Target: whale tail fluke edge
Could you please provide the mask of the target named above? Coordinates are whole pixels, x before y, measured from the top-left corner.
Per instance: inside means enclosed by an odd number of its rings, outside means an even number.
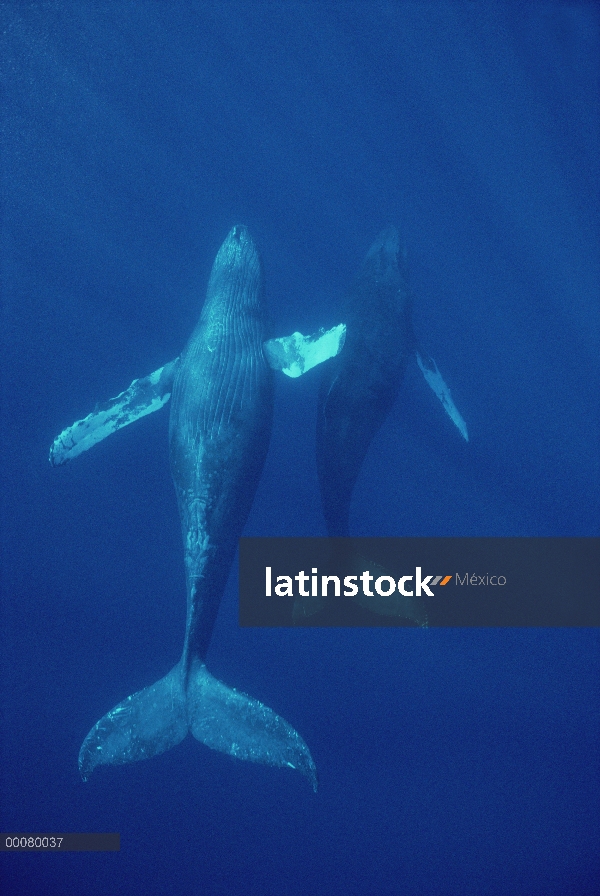
[[[79,755],[79,770],[85,782],[97,766],[129,763],[157,755],[180,743],[188,732],[208,747],[238,758],[274,766],[295,768],[308,778],[316,793],[318,785],[316,767],[306,744],[293,727],[269,708],[255,699],[227,686],[212,676],[201,662],[193,664],[186,677],[181,661],[163,678],[154,684],[126,698],[96,723],[83,742]]]

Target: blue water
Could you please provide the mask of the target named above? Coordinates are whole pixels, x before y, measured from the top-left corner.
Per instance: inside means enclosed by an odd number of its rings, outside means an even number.
[[[357,535],[599,535],[599,129],[600,13],[593,2],[368,2],[358,3],[24,2],[3,2],[0,64],[6,89],[2,158],[2,732],[0,827],[1,831],[118,831],[120,853],[0,856],[0,890],[8,896],[156,894],[507,896],[587,896],[600,891],[599,638],[593,630],[240,630],[237,626],[237,571],[233,569],[209,653],[212,674],[266,702],[301,731],[318,765],[321,787],[317,796],[298,774],[235,761],[191,740],[152,761],[97,771],[86,785],[78,778],[77,751],[90,726],[119,700],[166,674],[182,648],[185,597],[179,523],[167,462],[167,410],[145,418],[61,470],[48,466],[48,446],[61,429],[179,353],[196,321],[215,253],[233,223],[247,223],[263,255],[274,335],[337,323],[340,302],[376,233],[391,222],[401,228],[411,260],[417,335],[440,368],[470,429],[466,446],[413,365],[395,407],[371,448],[355,492],[350,526]],[[298,381],[278,381],[272,447],[245,533],[252,535],[324,535],[314,458],[317,370]]]

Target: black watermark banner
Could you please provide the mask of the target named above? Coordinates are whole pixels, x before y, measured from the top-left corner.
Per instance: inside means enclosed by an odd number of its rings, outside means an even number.
[[[1,833],[0,838],[0,851],[13,852],[45,852],[49,853],[83,851],[120,851],[120,834],[116,833]]]
[[[450,627],[479,626],[594,627],[600,625],[600,538],[241,538],[239,556],[239,621],[241,626],[387,626]]]

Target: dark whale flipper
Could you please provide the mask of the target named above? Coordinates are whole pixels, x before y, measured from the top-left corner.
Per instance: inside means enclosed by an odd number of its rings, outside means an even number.
[[[426,381],[439,399],[447,414],[459,430],[465,441],[469,442],[467,427],[465,422],[455,405],[451,396],[450,390],[443,379],[435,361],[429,356],[419,347],[416,352],[416,357],[418,365],[421,370]]]
[[[163,679],[124,700],[97,722],[83,742],[79,756],[79,768],[83,780],[87,780],[97,766],[129,763],[157,755],[180,743],[189,731],[198,740],[209,747],[237,758],[278,767],[288,767],[299,771],[308,778],[316,792],[318,784],[316,768],[307,745],[291,725],[259,701],[225,685],[210,674],[203,663],[196,663],[189,671],[186,684],[183,664],[179,662]]]
[[[61,465],[79,455],[118,430],[143,417],[158,410],[168,402],[171,394],[178,358],[143,378],[134,380],[128,388],[117,396],[100,405],[84,419],[77,421],[58,435],[50,448],[49,461],[54,466]]]

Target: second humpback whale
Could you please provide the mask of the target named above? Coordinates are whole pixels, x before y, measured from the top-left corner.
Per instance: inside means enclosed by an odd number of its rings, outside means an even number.
[[[266,340],[263,269],[248,229],[238,225],[230,231],[214,262],[200,319],[181,357],[142,380],[135,380],[127,390],[63,432],[52,445],[50,459],[54,465],[66,462],[119,428],[161,407],[171,397],[169,433],[171,470],[176,492],[183,536],[187,595],[187,612],[184,647],[180,660],[163,679],[123,700],[95,724],[81,745],[78,767],[85,781],[98,765],[126,763],[156,755],[179,743],[188,732],[207,746],[242,759],[297,769],[317,788],[316,768],[306,743],[292,727],[267,706],[215,679],[206,668],[205,660],[222,593],[254,497],[267,452],[271,429],[273,396],[273,367],[294,377],[338,352],[343,344],[344,326],[306,338],[297,333],[284,339]]]
[[[349,532],[349,515],[351,496],[360,470],[370,444],[395,402],[409,359],[415,355],[422,372],[467,442],[467,429],[434,362],[419,347],[412,327],[412,292],[409,281],[406,253],[401,247],[397,228],[390,227],[381,232],[370,248],[360,273],[348,294],[345,308],[347,331],[344,351],[322,374],[318,406],[316,451],[323,510],[329,536],[347,536]]]
[[[349,515],[351,496],[360,470],[370,444],[395,402],[409,359],[415,355],[424,375],[467,442],[467,429],[433,360],[419,348],[412,324],[412,292],[409,282],[407,261],[396,227],[390,227],[381,232],[370,248],[360,273],[348,294],[344,309],[347,329],[344,351],[322,372],[317,421],[316,452],[323,511],[329,536],[349,536]]]
[[[398,231],[394,226],[381,232],[370,248],[360,272],[348,294],[344,309],[347,330],[344,351],[323,370],[320,387],[316,433],[316,456],[323,511],[329,536],[348,537],[350,506],[353,490],[370,444],[392,408],[400,388],[409,359],[415,355],[424,377],[467,442],[467,428],[434,361],[419,347],[412,325],[412,292],[409,281],[406,253],[401,247]],[[426,624],[425,608],[416,606],[416,601],[410,606],[381,608],[374,604],[368,608],[387,614],[406,616],[420,624]],[[318,606],[295,609],[298,617],[316,611]]]

